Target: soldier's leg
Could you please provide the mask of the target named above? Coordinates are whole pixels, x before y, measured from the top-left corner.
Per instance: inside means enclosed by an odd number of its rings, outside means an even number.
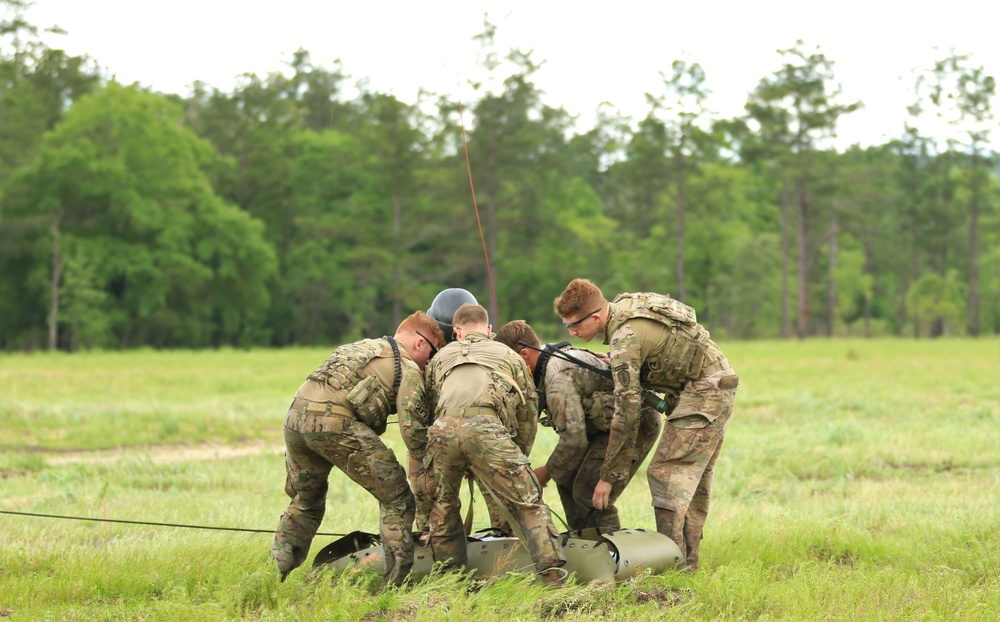
[[[692,571],[698,569],[700,554],[700,546],[709,509],[711,486],[714,475],[714,466],[722,447],[724,439],[724,429],[719,437],[715,450],[703,474],[689,506],[683,529],[683,537],[685,542],[687,567]]]
[[[706,495],[709,491],[711,474],[706,488],[701,486],[702,479],[717,457],[724,437],[724,430],[732,411],[734,390],[720,390],[713,380],[704,379],[689,383],[681,393],[678,405],[664,425],[664,432],[648,468],[647,473],[658,530],[673,539],[689,564],[696,568],[701,536],[708,508],[708,498],[701,499],[695,509],[696,521],[689,529],[687,525],[693,499],[700,488]],[[692,542],[695,546],[694,557],[688,547]]]
[[[596,435],[589,444],[576,476],[573,486],[573,499],[583,527],[595,527],[606,530],[615,530],[620,529],[620,521],[618,511],[615,502],[625,488],[624,483],[615,484],[610,495],[608,507],[602,511],[595,510],[592,503],[594,490],[600,480],[600,471],[606,455],[609,435],[605,433]]]
[[[683,534],[684,524],[689,506],[709,460],[715,448],[711,443],[714,431],[705,417],[697,413],[667,422],[659,444],[647,469],[647,475],[658,531],[671,538],[686,557],[686,545]]]
[[[352,419],[334,416],[323,419],[329,419],[329,425],[340,430],[340,434],[306,434],[305,438],[311,449],[333,463],[353,481],[371,493],[380,502],[380,532],[384,554],[384,582],[396,585],[401,585],[413,564],[412,526],[415,512],[415,502],[407,481],[405,471],[396,459],[394,454],[367,425]]]
[[[332,467],[331,463],[311,450],[300,433],[287,427],[284,431],[286,446],[285,458],[286,468],[286,492],[291,498],[291,502],[280,518],[271,548],[272,555],[283,578],[306,560],[313,538],[323,520],[328,482],[328,475]]]
[[[585,527],[586,512],[581,513],[580,509],[577,504],[572,483],[568,486],[561,484],[553,479],[555,485],[562,505],[566,522],[571,530],[579,530]]]
[[[435,562],[444,562],[445,569],[454,569],[464,567],[468,560],[467,541],[461,515],[460,490],[468,464],[459,449],[458,433],[461,419],[447,417],[438,420],[428,431],[427,455],[428,465],[435,482],[434,505],[430,515],[430,542]]]
[[[476,434],[469,435],[466,439],[465,452],[476,475],[484,485],[489,487],[505,505],[524,534],[532,558],[539,572],[564,565],[566,560],[559,542],[558,533],[552,521],[550,509],[542,500],[541,489],[528,460],[506,432],[506,428],[497,420],[479,424]]]

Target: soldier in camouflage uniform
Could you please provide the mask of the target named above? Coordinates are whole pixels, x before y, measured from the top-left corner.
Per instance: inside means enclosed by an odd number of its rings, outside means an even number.
[[[447,342],[455,341],[455,336],[452,324],[453,317],[458,308],[464,304],[479,304],[474,295],[467,290],[460,288],[447,288],[438,293],[427,310],[427,315],[438,322]],[[433,480],[411,458],[410,475],[417,507],[415,525],[416,531],[424,531],[428,526],[429,514],[433,507],[434,485]],[[511,535],[513,532],[496,501],[486,492],[480,484],[479,489],[484,500],[489,517],[492,532]]]
[[[384,584],[400,585],[413,565],[412,525],[415,507],[405,472],[393,453],[379,438],[385,430],[388,415],[398,413],[405,414],[410,425],[400,427],[406,446],[422,460],[428,413],[422,368],[444,343],[444,337],[436,322],[418,310],[403,321],[392,338],[367,339],[338,347],[300,386],[286,416],[284,427],[286,473],[285,491],[292,499],[279,521],[271,551],[283,580],[289,572],[303,563],[325,513],[329,471],[335,466],[374,496],[380,504],[380,531],[385,557]]]
[[[652,448],[660,432],[660,413],[648,405],[642,408],[636,442],[627,479],[614,484],[607,507],[602,511],[596,512],[592,502],[593,492],[598,483],[608,444],[610,425],[614,412],[613,379],[547,351],[539,351],[540,342],[534,330],[523,320],[515,320],[504,325],[494,338],[519,353],[528,366],[539,394],[540,410],[544,409],[549,415],[549,423],[560,437],[546,464],[533,469],[542,487],[551,479],[555,480],[569,528],[576,530],[592,527],[608,530],[621,529],[616,501]],[[570,347],[567,341],[560,352],[599,369],[608,369],[608,364],[600,357],[586,350]]]
[[[461,506],[459,494],[463,477],[468,470],[504,505],[520,528],[541,580],[552,585],[563,585],[559,568],[566,562],[548,506],[542,500],[541,489],[531,469],[527,456],[533,443],[537,427],[537,397],[527,367],[518,355],[505,346],[489,339],[490,327],[486,311],[482,306],[466,304],[457,310],[453,323],[459,341],[448,344],[427,367],[427,390],[435,422],[428,431],[427,464],[437,484],[434,507],[430,520],[431,544],[435,560],[451,568],[465,566],[468,559],[467,542],[460,514]]]
[[[689,570],[698,569],[700,544],[708,510],[714,467],[724,439],[726,425],[731,415],[739,378],[708,333],[697,321],[694,309],[665,295],[650,293],[623,293],[609,303],[596,285],[585,279],[573,279],[555,302],[555,310],[571,334],[588,341],[601,334],[609,345],[614,382],[615,408],[607,453],[593,497],[594,508],[606,507],[614,483],[628,478],[631,453],[638,430],[642,386],[677,398],[676,406],[667,414],[663,435],[646,470],[658,531],[672,538],[684,554]]]

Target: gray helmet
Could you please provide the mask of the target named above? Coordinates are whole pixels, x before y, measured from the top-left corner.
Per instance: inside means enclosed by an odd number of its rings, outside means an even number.
[[[478,304],[477,300],[469,291],[459,288],[448,288],[438,293],[434,299],[426,314],[437,322],[442,330],[447,342],[453,341],[453,332],[452,319],[458,308],[464,304]]]

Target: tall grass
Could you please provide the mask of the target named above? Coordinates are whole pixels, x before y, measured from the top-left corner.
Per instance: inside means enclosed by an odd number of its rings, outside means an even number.
[[[619,586],[576,586],[560,591],[546,590],[527,577],[509,576],[482,584],[458,575],[435,576],[404,589],[378,592],[379,578],[366,571],[323,572],[309,580],[307,569],[298,570],[280,584],[268,555],[270,535],[0,515],[0,619],[25,620],[475,620],[594,619],[647,620],[1000,620],[1000,360],[1000,341],[983,340],[757,342],[722,344],[743,382],[717,471],[700,572],[647,576]],[[286,504],[279,428],[292,391],[329,352],[317,349],[279,350],[0,355],[0,510],[271,530]],[[376,531],[378,509],[368,494],[334,472],[322,532]],[[642,472],[620,501],[623,525],[653,528],[646,482]],[[531,459],[541,462],[556,444],[553,432],[542,429]],[[254,451],[228,459],[219,446],[250,446]],[[403,445],[392,429],[385,438],[402,455]],[[477,527],[487,520],[481,499],[476,498]],[[211,443],[202,456],[178,451]],[[313,553],[335,537],[322,536],[315,542]],[[561,515],[554,490],[545,492]]]

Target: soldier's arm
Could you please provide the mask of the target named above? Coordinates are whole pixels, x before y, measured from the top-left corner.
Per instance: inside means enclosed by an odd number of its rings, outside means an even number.
[[[529,455],[533,445],[537,430],[538,408],[538,397],[534,384],[527,366],[519,356],[513,355],[509,358],[512,362],[513,378],[518,385],[524,397],[524,401],[519,404],[516,410],[515,415],[518,425],[517,433],[513,440],[525,455]]]
[[[425,382],[424,376],[417,371],[416,375],[406,384],[406,401],[398,408],[401,434],[407,447],[409,456],[407,471],[416,503],[415,524],[416,531],[423,531],[428,523],[433,504],[434,485],[433,479],[425,467],[424,460],[426,452],[427,430],[433,420],[428,391]],[[401,383],[401,394],[405,384]]]
[[[422,462],[426,448],[427,436],[427,429],[431,422],[428,400],[423,376],[415,365],[405,370],[400,384],[399,393],[397,397],[397,409],[401,436],[412,460]]]
[[[548,459],[546,466],[552,478],[561,485],[566,486],[570,485],[583,460],[588,445],[585,413],[579,392],[574,382],[575,373],[572,369],[564,368],[553,374],[554,368],[551,366],[545,380],[545,386],[547,409],[552,418],[555,430],[559,436],[558,443]]]
[[[614,483],[626,480],[629,474],[633,450],[635,446],[641,407],[640,369],[642,360],[641,343],[629,321],[625,322],[611,337],[610,350],[611,366],[614,383],[615,411],[610,428],[608,449],[601,471],[601,479],[610,483]]]

